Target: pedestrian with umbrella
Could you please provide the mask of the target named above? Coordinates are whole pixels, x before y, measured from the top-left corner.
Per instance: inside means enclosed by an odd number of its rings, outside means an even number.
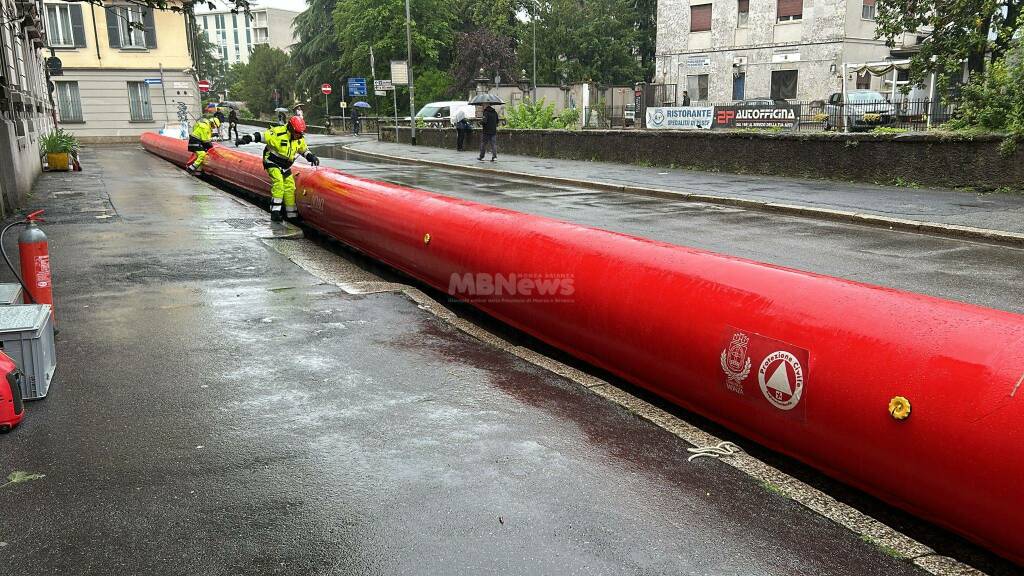
[[[366,101],[358,101],[352,106],[351,117],[353,129],[353,135],[360,135],[360,109],[367,109],[372,108]]]
[[[484,106],[482,117],[482,127],[480,143],[480,151],[478,160],[483,161],[488,147],[490,148],[492,156],[490,161],[495,162],[497,155],[497,149],[496,138],[499,119],[497,112],[493,107],[495,105],[501,105],[505,103],[499,98],[491,94],[479,94],[470,101],[470,104]]]

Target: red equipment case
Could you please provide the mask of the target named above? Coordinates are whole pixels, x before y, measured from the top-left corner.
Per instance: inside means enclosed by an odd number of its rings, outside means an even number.
[[[12,429],[20,423],[24,415],[24,410],[22,398],[20,381],[23,376],[13,361],[4,353],[0,351],[0,374],[6,382],[0,382],[0,432],[6,432]]]

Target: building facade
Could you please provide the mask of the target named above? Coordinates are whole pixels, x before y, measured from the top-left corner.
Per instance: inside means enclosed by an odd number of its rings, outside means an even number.
[[[673,104],[681,102],[685,90],[693,103],[708,102],[719,103],[758,98],[779,98],[794,101],[820,101],[842,90],[845,64],[883,61],[892,56],[884,41],[875,39],[875,0],[659,0],[655,82],[676,85]],[[847,80],[847,89],[866,88],[889,91],[897,78],[852,75]],[[908,36],[896,47],[904,50],[917,41],[916,36]]]
[[[178,123],[180,107],[192,116],[200,114],[199,96],[188,38],[186,16],[180,12],[153,10],[133,4],[111,4],[101,7],[86,3],[56,1],[43,3],[50,47],[62,63],[62,75],[53,77],[59,124],[86,142],[136,141],[141,133]]]
[[[230,65],[247,63],[253,47],[262,43],[288,52],[295,41],[292,28],[292,22],[299,12],[270,8],[251,7],[251,19],[243,13],[233,13],[229,10],[202,12],[196,14],[197,25],[201,31],[205,32],[207,38],[217,49],[214,55]]]
[[[43,3],[20,0],[0,0],[0,213],[6,215],[21,205],[42,169],[39,148],[39,138],[53,129],[53,109],[48,92],[44,66],[46,37],[42,21]]]

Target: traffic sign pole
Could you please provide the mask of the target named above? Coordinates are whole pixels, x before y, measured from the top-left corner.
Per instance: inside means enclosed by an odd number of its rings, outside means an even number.
[[[321,85],[321,90],[324,95],[325,99],[325,123],[328,128],[329,133],[330,122],[329,117],[329,104],[328,95],[332,93],[332,89],[331,84],[325,83]]]

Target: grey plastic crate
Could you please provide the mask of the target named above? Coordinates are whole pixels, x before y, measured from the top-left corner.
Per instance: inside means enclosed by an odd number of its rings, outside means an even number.
[[[22,285],[18,284],[6,284],[0,284],[0,306],[19,304],[23,304],[24,302]]]
[[[25,375],[22,381],[22,396],[25,400],[42,398],[47,395],[56,364],[54,344],[54,333],[50,305],[33,305],[20,305],[0,306],[0,345],[5,353],[11,358]]]

